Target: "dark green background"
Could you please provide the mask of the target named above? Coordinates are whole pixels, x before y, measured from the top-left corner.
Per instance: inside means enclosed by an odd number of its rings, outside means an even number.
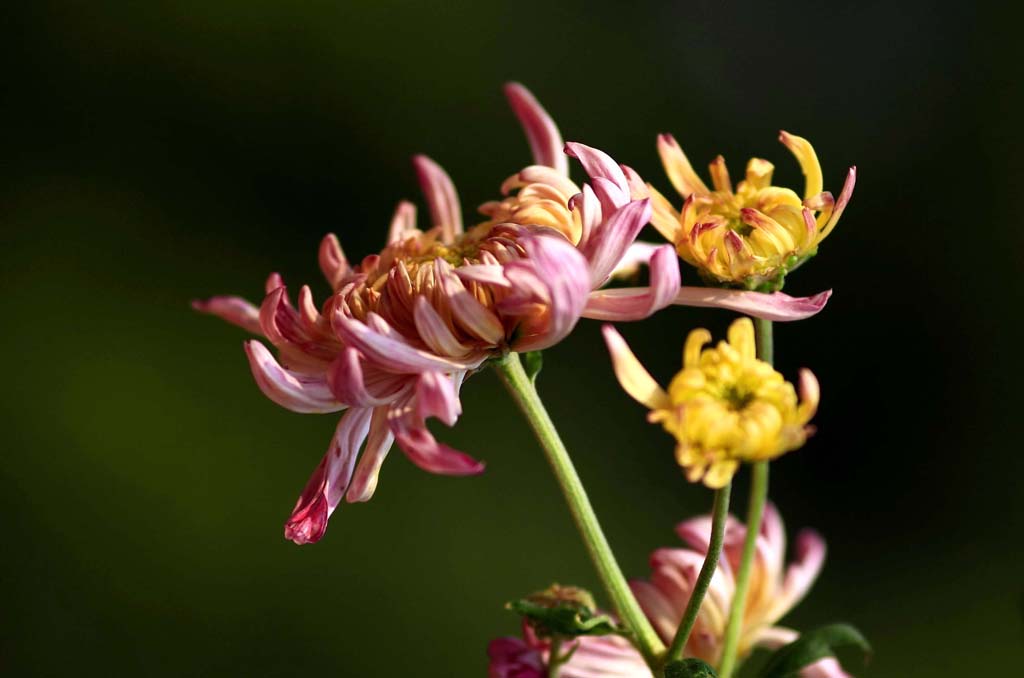
[[[281,524],[328,442],[336,417],[294,415],[273,405],[254,386],[241,350],[243,332],[189,310],[190,298],[237,292],[258,300],[267,272],[325,291],[314,261],[319,238],[334,230],[354,260],[379,248],[395,201],[419,196],[408,156],[426,151],[455,177],[466,209],[495,196],[500,180],[529,161],[527,147],[500,93],[507,78],[530,85],[568,137],[605,149],[666,189],[654,148],[655,133],[670,130],[701,165],[722,151],[738,176],[751,154],[776,161],[780,181],[799,184],[799,171],[775,138],[782,127],[812,139],[833,192],[851,163],[861,171],[852,206],[817,258],[790,280],[794,295],[834,287],[835,296],[821,317],[776,330],[779,369],[813,368],[824,386],[818,436],[773,466],[772,493],[792,529],[815,525],[829,541],[829,562],[811,597],[786,620],[799,628],[848,619],[872,638],[877,656],[858,676],[1013,676],[1023,663],[1022,598],[1021,406],[1019,61],[1008,23],[962,2],[948,10],[924,3],[674,3],[646,6],[609,1],[563,3],[34,2],[16,6],[5,21],[5,102],[0,110],[0,245],[3,370],[0,499],[4,544],[0,567],[0,671],[6,675],[261,676],[483,676],[486,642],[517,627],[502,602],[556,580],[596,587],[596,581],[538,449],[492,373],[477,375],[463,388],[464,417],[442,439],[489,462],[482,478],[456,479],[427,475],[393,452],[372,503],[340,508],[321,544],[300,548],[282,540]],[[673,524],[710,506],[710,493],[681,479],[668,439],[614,383],[596,323],[584,320],[570,339],[547,353],[541,385],[627,573],[645,576],[649,551],[675,542]],[[700,324],[722,332],[729,314],[677,308],[622,331],[660,380],[674,374],[685,332]]]

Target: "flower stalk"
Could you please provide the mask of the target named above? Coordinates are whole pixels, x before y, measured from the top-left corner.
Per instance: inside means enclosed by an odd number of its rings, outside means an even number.
[[[746,607],[746,600],[750,582],[750,575],[768,492],[768,460],[755,462],[751,467],[752,471],[747,520],[747,527],[740,564],[736,575],[735,592],[725,633],[719,673],[720,678],[731,678],[737,664],[737,655]],[[755,338],[758,358],[771,364],[773,360],[773,327],[771,321],[755,319]]]
[[[707,553],[676,633],[666,655],[665,663],[681,659],[686,645],[697,619],[704,599],[718,565],[722,549],[725,527],[727,521],[731,490],[731,482],[716,491],[714,497],[711,532]]]
[[[517,353],[509,352],[494,363],[503,382],[534,431],[558,482],[601,581],[621,619],[633,633],[637,646],[650,666],[655,666],[665,647],[644,614],[628,584],[605,536],[578,474],[560,437]]]

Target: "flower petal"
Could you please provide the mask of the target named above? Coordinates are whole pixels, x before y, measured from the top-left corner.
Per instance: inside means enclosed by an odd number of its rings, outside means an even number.
[[[649,265],[652,256],[663,244],[634,241],[627,249],[624,255],[616,265],[611,274],[612,279],[628,278],[638,273],[641,266]]]
[[[586,318],[614,321],[630,321],[643,319],[673,302],[680,286],[680,277],[678,259],[671,244],[658,247],[650,261],[650,288],[621,288],[592,292],[581,315]]]
[[[825,238],[837,224],[847,205],[852,195],[856,182],[857,170],[855,166],[849,169],[848,174],[843,187],[827,223],[823,228],[818,238],[819,242]]]
[[[345,497],[347,502],[351,503],[368,501],[373,495],[376,488],[381,467],[394,442],[394,437],[388,424],[387,417],[388,407],[379,407],[374,409],[366,444]]]
[[[305,374],[291,371],[284,368],[278,363],[268,349],[256,340],[246,341],[244,346],[252,372],[258,385],[265,395],[274,402],[292,411],[302,413],[323,413],[340,411],[347,406],[343,403],[338,401],[330,389],[324,374]]]
[[[252,304],[243,298],[234,296],[218,296],[203,300],[195,300],[191,302],[192,308],[202,313],[213,315],[242,328],[253,334],[262,334],[259,319],[259,310]]]
[[[793,561],[787,569],[777,605],[776,612],[780,617],[793,607],[806,595],[822,569],[826,554],[826,544],[819,534],[812,530],[804,529],[797,535],[795,543],[795,556]]]
[[[601,178],[610,181],[623,194],[621,203],[629,201],[630,191],[630,184],[622,169],[609,155],[598,149],[576,142],[568,142],[565,146],[565,154],[578,159],[591,179]]]
[[[299,498],[284,528],[285,538],[299,544],[313,543],[320,540],[325,532],[328,520],[340,501],[350,481],[358,451],[366,437],[370,424],[371,410],[363,408],[354,408],[345,413],[339,422],[328,451],[317,467]]]
[[[589,262],[591,287],[596,288],[604,284],[637,236],[650,219],[651,209],[649,198],[638,201],[633,201],[619,208],[591,233],[583,254]]]
[[[416,230],[416,209],[415,205],[407,201],[401,201],[397,206],[393,215],[389,228],[387,243],[389,244],[403,240],[407,232]]]
[[[666,172],[670,181],[681,196],[685,198],[694,193],[706,194],[710,192],[707,186],[696,173],[674,137],[670,134],[659,134],[657,141],[657,148]]]
[[[519,83],[512,82],[505,84],[505,94],[527,137],[535,164],[551,167],[564,176],[568,176],[568,161],[563,152],[563,143],[561,135],[554,121],[528,89]]]
[[[820,164],[813,148],[807,140],[801,137],[780,130],[779,140],[791,151],[798,161],[805,178],[805,187],[804,198],[810,198],[822,192],[823,188],[823,179]]]
[[[329,367],[326,379],[331,390],[339,401],[354,407],[374,407],[392,402],[410,385],[409,376],[389,373],[370,367],[370,379],[366,374],[361,356],[355,348],[347,345]]]
[[[612,358],[613,368],[616,376],[623,389],[633,398],[650,409],[660,409],[668,407],[670,403],[667,395],[636,358],[620,334],[610,325],[602,326],[602,332]]]
[[[328,234],[321,241],[318,258],[321,271],[333,290],[337,290],[340,286],[342,280],[347,276],[351,269],[337,237],[333,234]]]
[[[755,317],[781,322],[805,319],[815,315],[823,309],[832,293],[830,290],[808,297],[793,297],[780,292],[766,293],[740,290],[684,286],[680,288],[674,302],[678,305],[700,307],[724,308]]]
[[[442,241],[448,244],[454,242],[456,235],[463,233],[462,214],[456,190],[448,174],[435,162],[424,155],[417,155],[412,160],[431,215],[432,226],[442,228]]]

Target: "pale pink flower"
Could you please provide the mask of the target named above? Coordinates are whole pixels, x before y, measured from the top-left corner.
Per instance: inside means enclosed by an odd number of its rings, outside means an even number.
[[[785,565],[786,543],[785,529],[778,511],[768,504],[757,542],[739,647],[740,658],[746,656],[755,648],[776,649],[798,638],[798,632],[775,624],[805,596],[823,566],[826,548],[823,539],[812,530],[803,530],[797,535],[794,562]],[[678,524],[676,532],[690,548],[664,548],[656,550],[650,558],[652,571],[650,579],[631,582],[631,586],[645,613],[663,640],[671,643],[706,555],[711,532],[711,516],[702,516]],[[734,572],[738,569],[746,530],[744,525],[730,516],[726,526],[722,555],[699,613],[696,624],[684,650],[684,656],[701,658],[714,666],[719,662],[723,638],[734,593]],[[802,670],[802,678],[849,678],[834,658],[825,658]]]
[[[193,305],[266,338],[277,350],[277,358],[258,340],[244,345],[257,384],[274,403],[296,412],[344,412],[327,452],[308,483],[285,526],[285,536],[299,544],[321,539],[329,517],[341,501],[368,501],[374,492],[380,468],[394,441],[415,465],[435,474],[466,475],[481,473],[484,464],[437,441],[425,425],[430,416],[452,426],[461,412],[459,390],[466,377],[506,351],[542,350],[564,339],[581,316],[615,320],[641,319],[680,298],[678,261],[670,244],[654,250],[649,256],[650,286],[598,291],[608,280],[651,215],[641,180],[601,151],[581,144],[565,144],[565,152],[579,160],[591,179],[581,189],[568,179],[562,140],[553,121],[524,87],[512,84],[505,90],[532,147],[535,163],[505,182],[506,199],[484,205],[480,211],[489,218],[466,231],[455,187],[441,167],[422,155],[413,159],[429,209],[431,229],[418,230],[414,205],[402,201],[395,210],[384,249],[351,266],[333,233],[321,241],[319,264],[334,293],[318,307],[308,286],[302,286],[294,306],[279,275],[269,276],[260,308],[236,297],[216,297]],[[765,317],[804,317],[820,310],[825,298],[802,300],[776,295],[701,288],[697,305],[718,305]]]
[[[564,641],[558,650],[560,655],[573,651],[569,661],[559,666],[559,678],[652,678],[652,673],[637,650],[623,637],[612,635],[599,636],[583,636],[570,641]],[[495,639],[488,646],[489,665],[488,678],[547,678],[550,655],[550,642],[537,637],[528,626],[524,625],[522,638],[506,637]]]

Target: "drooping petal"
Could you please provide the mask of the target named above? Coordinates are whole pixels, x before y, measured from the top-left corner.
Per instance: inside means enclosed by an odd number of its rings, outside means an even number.
[[[452,378],[440,372],[427,372],[420,375],[416,389],[416,402],[419,417],[424,420],[431,417],[435,417],[450,427],[454,425],[461,413],[461,405]]]
[[[418,467],[431,473],[454,476],[477,475],[485,470],[485,464],[468,455],[438,442],[425,427],[416,428],[396,427],[393,423],[392,428],[396,442],[409,459]]]
[[[565,154],[578,159],[591,179],[605,179],[617,188],[621,195],[618,205],[623,204],[630,199],[630,185],[625,174],[620,166],[609,155],[598,149],[576,142],[567,142],[565,146]]]
[[[194,309],[203,313],[213,315],[242,328],[253,334],[262,334],[259,319],[259,309],[243,298],[234,296],[217,296],[204,300],[194,300],[191,304]]]
[[[632,352],[620,334],[610,325],[604,325],[602,329],[603,336],[610,352],[614,371],[618,380],[623,388],[629,395],[642,404],[653,410],[668,407],[670,403],[668,396],[646,370]]]
[[[347,406],[336,399],[329,386],[325,374],[303,374],[286,369],[279,364],[267,348],[257,341],[249,340],[244,345],[252,372],[258,385],[265,395],[274,402],[292,411],[302,413],[320,413],[335,412],[343,409]]]
[[[657,248],[650,260],[650,288],[621,288],[592,292],[581,315],[586,318],[614,321],[630,321],[643,319],[672,303],[680,287],[680,277],[678,259],[672,246],[667,245]]]
[[[694,193],[706,194],[710,192],[707,186],[696,173],[674,137],[670,134],[659,134],[657,142],[657,148],[666,172],[670,181],[681,196],[685,198]]]
[[[440,226],[442,230],[442,240],[447,244],[454,242],[456,236],[463,232],[462,213],[455,187],[448,174],[435,162],[424,155],[417,155],[412,160],[431,215],[432,226],[436,227]]]
[[[605,220],[603,224],[591,234],[584,252],[589,264],[591,285],[594,288],[601,286],[608,278],[637,236],[650,219],[651,213],[650,200],[631,201],[618,209]]]
[[[403,240],[407,232],[416,230],[416,209],[415,205],[407,201],[400,201],[396,208],[391,221],[388,233],[387,243],[389,244]]]
[[[327,453],[317,467],[299,498],[284,528],[285,538],[299,544],[313,543],[320,540],[325,532],[328,520],[343,496],[350,482],[357,454],[367,434],[370,424],[371,410],[363,408],[354,408],[345,413],[340,420]]]
[[[856,183],[857,169],[855,166],[849,169],[848,173],[839,197],[836,201],[833,211],[827,223],[823,228],[818,237],[818,242],[824,239],[835,227],[843,213],[852,195]]]
[[[394,437],[388,424],[388,406],[374,408],[365,447],[345,496],[347,502],[351,503],[368,501],[373,496],[378,480],[380,470],[384,461],[394,442]]]
[[[680,288],[674,303],[685,306],[723,308],[754,317],[783,322],[805,319],[815,315],[823,309],[832,293],[830,290],[808,297],[793,297],[780,292],[766,293],[741,290],[684,286]]]
[[[380,369],[369,368],[371,373],[368,378],[359,351],[347,345],[329,367],[327,374],[327,383],[338,400],[354,407],[374,407],[391,402],[405,389],[409,388],[411,383],[408,376],[382,372]]]
[[[613,270],[611,274],[612,279],[628,278],[636,274],[642,266],[648,265],[653,255],[663,244],[634,241],[627,249],[625,253]]]
[[[528,89],[519,83],[512,82],[505,84],[505,94],[527,137],[535,163],[553,168],[564,176],[568,176],[568,163],[563,151],[563,143],[561,135],[554,121]]]

